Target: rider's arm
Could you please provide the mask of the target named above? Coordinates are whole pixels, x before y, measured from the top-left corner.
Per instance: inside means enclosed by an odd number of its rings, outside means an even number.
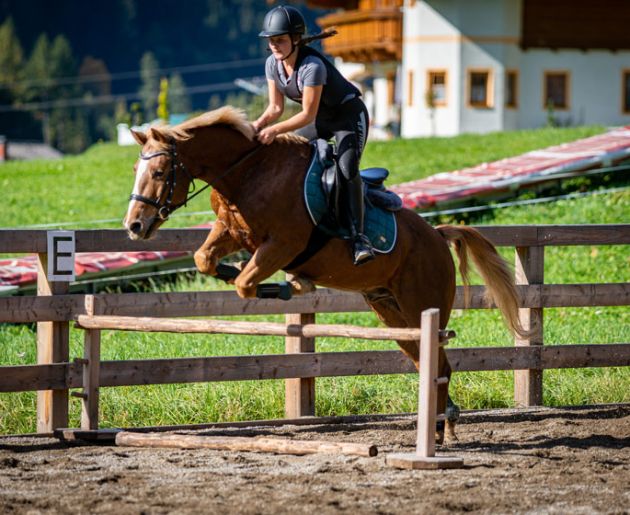
[[[269,128],[275,130],[276,135],[279,134],[296,130],[305,126],[311,123],[315,120],[318,111],[322,93],[323,86],[304,86],[302,94],[302,110],[298,113],[290,118]]]
[[[278,90],[274,80],[267,79],[268,84],[269,102],[268,106],[261,116],[255,121],[253,123],[254,128],[258,131],[271,123],[275,122],[283,114],[284,108],[284,97]]]

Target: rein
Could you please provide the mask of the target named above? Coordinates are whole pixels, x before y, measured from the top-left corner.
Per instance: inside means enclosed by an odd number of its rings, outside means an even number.
[[[132,193],[129,198],[130,201],[135,200],[155,207],[158,211],[158,215],[162,220],[166,221],[172,212],[181,207],[186,205],[191,200],[208,188],[217,181],[225,177],[249,158],[260,150],[264,145],[259,144],[252,150],[233,164],[224,172],[213,180],[209,182],[202,188],[191,195],[196,189],[194,181],[195,177],[191,174],[181,161],[177,159],[176,143],[172,142],[168,151],[159,151],[148,154],[139,153],[139,158],[143,160],[149,160],[155,157],[166,155],[170,156],[171,164],[171,171],[166,181],[166,185],[168,189],[167,195],[164,203],[160,202],[161,193],[156,200],[138,194]],[[190,181],[190,186],[186,198],[183,202],[176,204],[172,202],[177,182],[177,168],[186,174]]]

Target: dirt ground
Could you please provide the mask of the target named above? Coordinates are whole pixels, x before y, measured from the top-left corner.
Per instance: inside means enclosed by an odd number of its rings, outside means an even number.
[[[613,406],[560,409],[508,410],[464,413],[458,430],[459,442],[437,450],[438,454],[463,457],[465,465],[462,469],[434,471],[397,470],[385,465],[385,456],[390,452],[413,452],[416,438],[414,417],[406,416],[380,417],[359,423],[300,426],[205,429],[197,433],[219,435],[273,435],[291,438],[360,442],[377,444],[380,453],[374,458],[322,454],[301,456],[205,450],[156,449],[60,443],[57,439],[37,437],[0,437],[0,513],[114,513],[118,515],[146,513],[241,513],[245,514],[288,513],[446,513],[455,512],[494,513],[630,514],[630,405]]]

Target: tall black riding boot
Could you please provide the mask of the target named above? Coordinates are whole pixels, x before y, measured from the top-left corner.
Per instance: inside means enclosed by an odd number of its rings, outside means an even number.
[[[360,176],[357,174],[355,177],[346,183],[348,212],[349,212],[350,229],[352,237],[353,253],[353,257],[354,265],[360,265],[374,259],[374,252],[370,240],[364,233],[364,209],[363,186]]]

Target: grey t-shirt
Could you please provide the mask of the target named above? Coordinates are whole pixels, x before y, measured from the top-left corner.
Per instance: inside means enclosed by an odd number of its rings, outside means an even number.
[[[326,84],[327,76],[327,72],[326,67],[319,57],[309,55],[304,58],[297,72],[298,90],[302,93],[304,86],[318,86]],[[287,76],[281,61],[275,59],[272,54],[266,59],[265,72],[267,80],[274,80],[274,66],[277,67],[279,78],[286,86],[292,78]]]

